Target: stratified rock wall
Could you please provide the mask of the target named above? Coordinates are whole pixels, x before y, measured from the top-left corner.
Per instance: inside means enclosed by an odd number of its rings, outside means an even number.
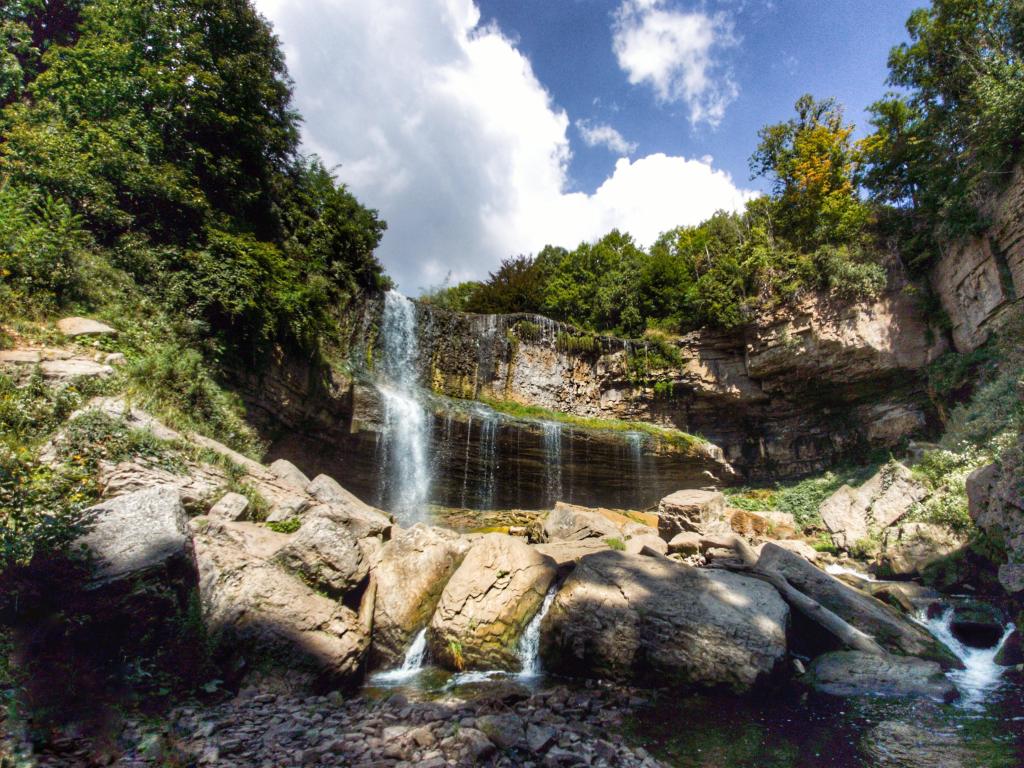
[[[1001,194],[992,199],[985,212],[991,223],[986,233],[949,245],[930,274],[932,285],[951,321],[953,342],[960,352],[972,351],[985,342],[1007,308],[1018,301],[1024,293],[1024,166],[1019,166],[1011,183]]]

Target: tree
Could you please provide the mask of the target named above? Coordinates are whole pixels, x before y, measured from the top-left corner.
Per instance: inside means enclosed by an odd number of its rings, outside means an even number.
[[[856,177],[860,154],[851,139],[853,125],[844,122],[842,110],[832,98],[821,101],[804,94],[795,103],[796,117],[784,122],[766,126],[759,131],[760,142],[750,161],[752,175],[771,177],[776,205],[776,218],[780,233],[800,247],[811,249],[823,244],[848,242],[861,236],[869,214],[857,194]]]

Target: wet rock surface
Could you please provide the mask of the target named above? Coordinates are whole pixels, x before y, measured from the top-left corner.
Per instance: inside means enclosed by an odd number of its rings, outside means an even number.
[[[839,696],[876,695],[902,697],[919,696],[946,703],[953,700],[959,695],[954,685],[943,673],[939,664],[910,657],[880,656],[854,651],[841,651],[821,655],[812,662],[802,682],[821,692]]]

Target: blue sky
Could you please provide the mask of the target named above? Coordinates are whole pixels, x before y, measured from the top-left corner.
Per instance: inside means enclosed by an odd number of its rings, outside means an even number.
[[[617,62],[612,47],[612,27],[619,0],[479,0],[483,23],[493,22],[517,42],[517,47],[528,57],[539,80],[569,114],[614,126],[640,155],[661,151],[671,155],[713,156],[716,166],[728,170],[737,181],[748,182],[747,160],[756,145],[756,134],[760,126],[787,118],[796,99],[807,91],[819,97],[834,96],[847,108],[847,116],[860,127],[868,122],[863,110],[884,93],[889,49],[906,38],[905,20],[923,0],[790,0],[708,3],[666,2],[669,8],[720,11],[732,16],[737,43],[724,53],[739,91],[716,128],[703,124],[691,128],[685,104],[659,104],[651,88],[632,86]],[[603,147],[588,147],[573,130],[572,183],[590,193],[613,171],[615,156]]]
[[[904,21],[918,3],[899,0],[389,0],[255,0],[282,40],[303,124],[305,150],[319,154],[364,203],[378,210],[390,227],[377,254],[406,294],[458,280],[483,278],[507,256],[535,252],[548,243],[572,247],[619,227],[647,246],[667,228],[698,223],[719,209],[737,210],[766,186],[750,179],[747,164],[760,126],[788,118],[798,95],[837,96],[859,127],[865,125],[864,108],[884,93],[888,50],[905,38]]]

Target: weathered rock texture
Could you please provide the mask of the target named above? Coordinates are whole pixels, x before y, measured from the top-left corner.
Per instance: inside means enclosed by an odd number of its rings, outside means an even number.
[[[845,485],[821,504],[819,512],[837,547],[847,549],[870,537],[877,537],[887,528],[896,523],[927,498],[927,492],[913,477],[909,469],[902,464],[890,462],[860,487],[855,488]]]
[[[854,651],[838,651],[821,655],[813,661],[801,681],[822,692],[838,696],[878,695],[900,697],[918,697],[929,698],[944,702],[952,701],[958,696],[956,686],[943,674],[941,666],[935,662],[908,657],[894,656],[880,656]]]
[[[1024,436],[1001,457],[1000,463],[987,466],[977,470],[969,476],[967,483],[970,515],[977,525],[1002,546],[1006,559],[999,566],[999,581],[1009,594],[1024,602]]]
[[[391,666],[402,659],[415,634],[429,623],[446,584],[459,566],[469,546],[465,539],[447,530],[417,524],[409,529],[401,530],[381,548],[373,560],[372,573],[376,586],[373,641],[374,666]]]
[[[877,567],[881,573],[892,576],[908,577],[922,574],[927,566],[955,552],[966,544],[966,540],[956,535],[944,526],[920,522],[907,522],[888,528],[883,535],[880,552],[877,557]]]
[[[966,239],[948,246],[931,273],[932,285],[952,323],[952,337],[957,349],[962,352],[974,350],[986,341],[1006,311],[1024,295],[1024,166],[1019,166],[1012,181],[1003,193],[990,200],[985,212],[992,223],[983,235]]]
[[[344,525],[326,515],[312,514],[305,517],[299,529],[286,546],[275,555],[275,561],[327,595],[339,597],[357,588],[369,573],[369,564],[356,539]]]
[[[607,551],[584,556],[555,598],[542,624],[542,650],[547,668],[562,673],[650,683],[704,687],[727,686],[741,691],[768,676],[785,656],[788,608],[773,588],[763,582],[727,572],[700,570],[659,558]]]
[[[557,572],[556,563],[519,539],[500,534],[488,534],[475,543],[444,589],[428,630],[428,642],[433,658],[449,668],[518,669],[516,644],[523,630],[539,608]]]
[[[955,656],[925,630],[899,615],[895,610],[872,597],[847,585],[813,565],[803,558],[770,542],[763,547],[757,564],[759,568],[773,571],[784,577],[790,585],[830,610],[855,628],[869,635],[883,648],[892,653],[937,661],[946,668],[963,666]]]
[[[667,542],[681,532],[692,532],[700,534],[714,534],[725,533],[732,529],[725,515],[725,497],[721,492],[700,490],[682,490],[665,497],[658,504],[658,532]]]

